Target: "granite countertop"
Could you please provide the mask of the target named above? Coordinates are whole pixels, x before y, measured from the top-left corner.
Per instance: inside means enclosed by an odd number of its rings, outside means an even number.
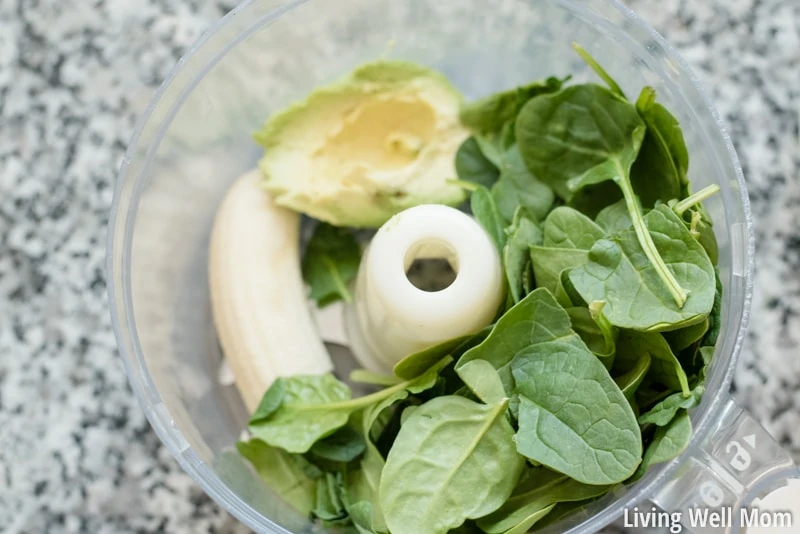
[[[184,474],[155,437],[132,395],[117,356],[105,295],[104,244],[115,174],[137,114],[180,55],[208,24],[230,9],[232,0],[0,0],[0,532],[15,533],[245,532]],[[662,0],[630,0],[629,4],[674,43],[709,88],[738,148],[749,184],[757,230],[758,266],[750,334],[736,377],[735,396],[800,459],[800,133],[800,4],[795,0]]]

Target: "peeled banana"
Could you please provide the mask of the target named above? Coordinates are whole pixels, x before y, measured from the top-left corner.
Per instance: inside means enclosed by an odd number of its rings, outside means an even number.
[[[334,366],[315,328],[308,305],[300,269],[299,236],[300,216],[295,212],[276,205],[261,185],[262,176],[259,170],[253,170],[238,178],[227,193],[218,210],[212,231],[209,253],[209,279],[213,316],[222,349],[235,376],[237,387],[250,413],[255,410],[265,392],[277,377],[301,374],[317,374],[331,371]]]

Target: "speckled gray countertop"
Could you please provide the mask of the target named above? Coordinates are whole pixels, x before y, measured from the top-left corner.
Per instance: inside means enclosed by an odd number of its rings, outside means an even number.
[[[0,531],[7,533],[245,532],[180,470],[150,429],[129,388],[116,353],[106,301],[104,269],[105,235],[116,171],[136,117],[160,81],[200,32],[231,7],[229,0],[0,0]],[[629,4],[676,45],[710,90],[738,148],[749,184],[757,228],[758,266],[750,335],[736,378],[735,394],[778,439],[800,457],[800,133],[800,4],[795,0],[630,0]]]

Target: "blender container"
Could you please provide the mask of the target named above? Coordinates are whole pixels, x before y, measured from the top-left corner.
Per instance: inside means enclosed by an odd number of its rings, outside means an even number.
[[[176,67],[143,115],[122,165],[113,204],[108,255],[110,305],[121,354],[133,388],[154,429],[178,462],[212,498],[256,532],[325,532],[276,497],[232,448],[249,417],[234,386],[222,386],[217,376],[221,355],[212,321],[207,280],[207,252],[213,217],[224,193],[234,179],[255,165],[261,153],[250,137],[270,114],[365,62],[382,57],[415,61],[442,71],[470,99],[548,76],[573,74],[576,81],[596,80],[570,46],[576,40],[599,60],[630,97],[649,84],[682,124],[691,158],[690,177],[696,189],[717,182],[722,191],[705,204],[714,222],[720,250],[719,268],[724,287],[722,327],[702,404],[691,413],[695,431],[689,449],[675,461],[652,468],[640,482],[620,488],[545,530],[554,533],[594,532],[619,517],[625,508],[638,505],[676,511],[695,506],[736,505],[763,483],[798,475],[789,455],[753,420],[729,399],[729,384],[744,338],[752,288],[753,242],[748,201],[742,174],[730,141],[697,79],[665,40],[616,0],[353,0],[338,2],[318,0],[254,0],[243,3],[212,28]]]

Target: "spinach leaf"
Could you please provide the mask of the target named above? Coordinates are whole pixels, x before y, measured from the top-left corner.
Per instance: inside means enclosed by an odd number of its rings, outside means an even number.
[[[540,467],[531,469],[524,473],[509,499],[496,511],[478,520],[478,524],[486,534],[504,534],[510,532],[525,532],[559,502],[567,502],[580,501],[607,493],[611,488],[607,486],[591,486],[575,481],[564,475]]]
[[[484,516],[500,507],[510,495],[520,476],[525,460],[515,452],[512,428],[505,416],[507,401],[492,405],[482,405],[460,397],[446,396],[428,401],[413,413],[402,427],[388,456],[381,480],[379,496],[391,534],[444,534],[466,521]]]
[[[572,329],[578,334],[587,346],[603,364],[607,369],[611,369],[613,364],[616,352],[616,338],[618,333],[615,328],[603,322],[598,323],[593,316],[591,311],[587,308],[579,307],[572,307],[565,309],[569,315]]]
[[[602,210],[622,200],[624,204],[622,192],[615,182],[611,181],[607,181],[585,186],[575,192],[567,203],[567,205],[594,219]],[[627,212],[627,204],[625,208]]]
[[[257,438],[246,442],[241,441],[236,444],[239,453],[251,463],[259,475],[278,495],[295,509],[302,514],[308,514],[315,504],[316,496],[316,479],[323,474],[319,472],[314,476],[309,475],[313,470],[304,467],[305,461],[302,457],[290,454],[280,449],[271,447]]]
[[[438,372],[453,360],[447,356],[420,377],[396,385],[366,396],[351,399],[349,388],[329,374],[318,376],[295,376],[284,378],[286,391],[282,406],[268,418],[249,425],[249,429],[254,436],[273,446],[281,447],[289,452],[302,453],[307,451],[319,440],[328,436],[346,424],[351,414],[373,404],[402,395],[407,391],[419,392],[434,386],[438,377]]]
[[[677,390],[688,396],[690,391],[686,374],[679,361],[662,335],[658,333],[650,333],[625,330],[620,332],[617,341],[617,352],[618,370],[628,371],[637,362],[642,355],[646,353],[652,357],[652,363],[648,375],[652,381],[659,383],[673,390]]]
[[[396,390],[393,394],[355,414],[356,426],[360,426],[365,443],[365,449],[360,468],[349,476],[347,485],[348,493],[353,495],[353,501],[363,501],[369,503],[370,521],[369,526],[376,532],[388,532],[379,498],[379,490],[384,464],[384,459],[373,441],[373,432],[384,414],[394,405],[404,400],[411,394],[418,394],[431,387],[431,381],[436,381],[438,373],[443,366],[451,362],[451,358],[446,358],[430,368],[410,386],[402,390]],[[363,529],[367,527],[364,523],[367,518],[361,517],[357,527]],[[362,516],[368,510],[365,506],[360,512]],[[410,406],[403,413],[409,410]]]
[[[653,207],[658,200],[666,201],[682,197],[687,190],[688,182],[687,176],[689,159],[688,152],[679,123],[669,111],[655,101],[656,93],[651,87],[644,87],[636,104],[636,109],[647,128],[639,154],[631,170],[631,179],[635,193],[645,207]],[[588,52],[575,42],[573,48],[610,88],[612,92],[624,98],[622,89]]]
[[[476,525],[474,521],[466,521],[465,523],[458,527],[449,531],[448,534],[484,534],[482,530]]]
[[[711,222],[698,211],[691,210],[690,230],[695,237],[708,254],[712,264],[716,265],[718,261],[719,252],[717,239]]]
[[[703,338],[709,327],[709,320],[707,319],[699,323],[676,330],[662,333],[664,337],[667,341],[675,354],[678,353],[699,341]]]
[[[581,265],[585,264],[588,260],[588,252],[576,249],[533,246],[530,249],[531,263],[534,275],[535,283],[538,288],[544,288],[551,292],[562,306],[569,307],[573,304],[568,292],[561,281],[564,274]]]
[[[599,497],[573,502],[565,502],[559,503],[541,520],[536,524],[536,528],[531,532],[535,532],[546,528],[554,524],[568,516],[574,516],[580,509],[582,517],[589,517],[584,507],[594,501],[599,499]]]
[[[345,508],[342,496],[343,486],[341,473],[325,473],[324,477],[317,480],[316,497],[316,502],[314,507],[311,512],[312,517],[320,519],[324,524],[329,526],[346,523],[348,519],[348,514]]]
[[[347,463],[355,460],[363,454],[365,450],[365,441],[359,433],[346,425],[331,435],[314,443],[309,452],[313,457],[332,462]]]
[[[595,241],[603,237],[603,230],[587,217],[574,209],[567,207],[558,207],[550,213],[544,223],[543,247],[531,247],[531,257],[535,280],[537,285],[548,289],[555,295],[558,302],[566,308],[583,301],[582,297],[576,300],[571,294],[573,288],[568,279],[568,273],[571,269],[588,261],[588,253]]]
[[[559,294],[557,294],[557,300],[568,303],[566,307],[572,307],[576,306],[585,307],[588,305],[575,289],[569,277],[569,270],[565,270],[561,272]]]
[[[705,390],[703,385],[698,385],[687,395],[680,393],[676,393],[671,395],[656,405],[648,412],[639,416],[639,422],[641,425],[648,424],[653,424],[660,427],[666,426],[676,417],[680,410],[688,410],[698,405]]]
[[[503,264],[510,294],[513,304],[517,303],[527,294],[525,290],[525,279],[532,271],[530,256],[530,247],[542,243],[542,233],[537,224],[525,216],[526,212],[525,208],[520,207],[514,217],[514,222],[506,231],[508,238],[503,251]]]
[[[311,289],[310,297],[317,301],[318,305],[322,307],[340,299],[350,302],[352,298],[347,285],[355,278],[360,263],[361,249],[355,237],[351,231],[320,222],[317,226],[305,250],[302,265],[302,274],[304,279],[309,285]]]
[[[532,512],[524,519],[508,530],[503,534],[526,534],[530,529],[534,525],[550,513],[550,511],[554,509],[556,505],[554,504]]]
[[[562,341],[550,341],[517,354],[512,365],[519,398],[519,428],[516,438],[518,451],[528,458],[586,484],[596,485],[613,484],[623,481],[632,475],[642,459],[642,439],[637,421],[628,401],[601,363],[588,350]]]
[[[330,374],[323,375],[285,377],[276,381],[265,394],[265,397],[274,397],[273,388],[282,388],[284,392],[282,404],[267,417],[260,417],[249,422],[249,428],[253,435],[270,445],[295,453],[303,453],[309,450],[316,441],[329,435],[346,424],[350,412],[320,409],[321,406],[350,399],[351,395],[350,389]],[[296,416],[299,409],[317,406],[313,421]]]
[[[631,178],[634,189],[644,207],[651,208],[659,201],[666,202],[670,200],[682,198],[684,189],[688,182],[686,175],[688,171],[688,152],[680,126],[676,118],[663,106],[655,102],[656,93],[651,87],[645,87],[636,103],[636,110],[646,125],[647,129],[638,157],[631,170]]]
[[[637,479],[644,475],[648,469],[654,465],[672,460],[686,450],[691,439],[692,433],[692,426],[690,418],[686,410],[682,410],[668,425],[657,428],[653,440],[646,449],[642,463],[633,478]]]
[[[483,153],[475,137],[471,136],[463,142],[456,154],[455,165],[456,171],[460,180],[473,183],[488,188],[492,187],[498,179],[500,174],[499,170]]]
[[[554,209],[547,217],[544,224],[543,243],[545,247],[574,249],[579,250],[589,251],[597,240],[602,239],[605,235],[602,228],[589,218],[573,208],[562,206]]]
[[[608,206],[598,213],[595,219],[596,224],[600,226],[607,234],[618,234],[632,226],[632,221],[626,205],[624,199]]]
[[[473,215],[478,222],[490,236],[497,246],[501,254],[506,242],[506,236],[504,230],[506,223],[498,211],[497,206],[490,192],[485,187],[478,187],[471,195],[471,210]]]
[[[572,46],[576,52],[584,61],[608,86],[613,93],[625,99],[625,94],[621,88],[617,83],[605,70],[581,45],[573,41]]]
[[[518,147],[514,144],[505,154],[501,166],[501,173],[499,179],[492,188],[491,192],[500,213],[506,221],[511,221],[518,207],[522,206],[528,209],[537,221],[545,218],[555,200],[555,194],[551,188],[536,178],[526,166],[519,151]]]
[[[652,360],[651,356],[645,352],[639,358],[636,363],[630,370],[614,379],[617,384],[625,396],[629,401],[633,400],[636,391],[643,381],[651,366]]]
[[[709,322],[709,328],[701,343],[702,347],[713,346],[716,344],[721,328],[721,314],[723,290],[722,282],[719,273],[719,269],[715,267],[715,294],[712,308],[708,318]]]
[[[488,361],[478,359],[467,362],[456,370],[463,381],[480,400],[487,404],[494,404],[502,401],[506,396],[503,384],[495,368]]]
[[[646,225],[640,204],[634,192],[630,179],[630,169],[638,154],[646,128],[633,105],[603,87],[587,84],[565,88],[557,93],[534,98],[524,106],[517,120],[516,135],[524,161],[535,176],[554,188],[558,195],[569,201],[575,192],[586,186],[610,180],[616,183],[621,190],[633,223],[634,234],[651,268],[679,309],[685,304],[687,292],[665,264]]]
[[[507,91],[494,94],[463,106],[460,113],[460,118],[463,125],[476,132],[484,135],[500,132],[505,124],[516,119],[521,108],[534,96],[558,91],[569,78],[561,79],[551,77],[545,80],[539,81]]]
[[[483,136],[475,136],[476,141],[483,154],[493,165],[499,169],[504,168],[504,161],[506,156],[506,152],[514,146],[513,132],[505,128],[500,135],[487,137]]]
[[[640,413],[646,412],[660,402],[674,393],[674,391],[664,387],[662,385],[650,382],[645,380],[635,393],[635,403],[640,409]]]
[[[708,366],[712,360],[714,353],[716,347],[710,346],[701,347],[698,351],[702,359],[703,365],[704,368]]]
[[[360,426],[365,445],[365,450],[358,469],[348,471],[345,486],[349,502],[362,503],[357,510],[348,509],[355,525],[360,530],[377,531],[386,531],[385,521],[380,506],[378,495],[381,474],[384,466],[384,460],[371,438],[371,431],[377,420],[387,407],[398,400],[396,396],[364,409],[355,415],[355,426]],[[403,397],[402,393],[397,397]]]
[[[350,381],[352,382],[380,386],[393,386],[403,381],[395,376],[377,373],[364,369],[354,369],[350,374]]]
[[[358,534],[376,534],[372,526],[373,508],[372,503],[368,501],[360,501],[352,504],[346,503],[346,509],[355,529]]]
[[[393,371],[396,376],[404,380],[411,380],[423,374],[446,356],[450,356],[456,361],[463,353],[482,342],[491,332],[493,324],[474,334],[470,334],[451,339],[405,357],[395,365]]]
[[[588,352],[584,343],[572,329],[568,314],[557,302],[549,291],[540,288],[535,290],[507,312],[499,319],[489,335],[483,342],[466,352],[455,365],[457,371],[472,360],[486,360],[497,370],[507,395],[510,396],[514,390],[514,381],[511,371],[511,364],[516,355],[548,341],[558,341],[575,346]]]
[[[662,203],[648,213],[645,219],[656,241],[656,246],[666,264],[690,293],[683,308],[672,301],[652,263],[648,261],[641,248],[633,228],[611,237],[597,241],[588,254],[588,263],[572,270],[569,276],[574,286],[587,303],[600,299],[606,302],[605,314],[616,327],[647,331],[672,330],[700,322],[711,312],[714,298],[713,278],[714,270],[706,252],[692,236],[674,212]]]
[[[257,408],[250,418],[249,424],[255,424],[270,417],[274,412],[278,410],[283,402],[285,394],[285,387],[284,378],[278,377],[264,395]]]

